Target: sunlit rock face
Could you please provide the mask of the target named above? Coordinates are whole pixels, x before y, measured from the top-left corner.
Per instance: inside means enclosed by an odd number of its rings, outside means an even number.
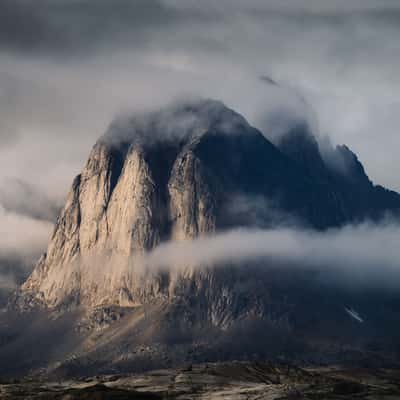
[[[170,240],[185,240],[244,225],[269,226],[287,222],[287,217],[316,229],[323,229],[400,208],[399,195],[363,182],[369,201],[358,200],[347,194],[355,184],[332,170],[321,158],[317,144],[311,136],[303,137],[300,130],[286,137],[280,149],[272,144],[261,132],[249,125],[243,117],[216,101],[202,100],[176,106],[153,113],[114,121],[105,135],[95,144],[81,173],[75,179],[58,219],[46,253],[40,259],[31,275],[21,288],[20,298],[50,307],[77,306],[92,307],[103,305],[136,306],[153,301],[195,303],[202,317],[219,326],[227,326],[233,320],[246,315],[264,316],[272,300],[261,279],[248,274],[234,273],[229,269],[216,271],[210,266],[201,270],[191,268],[190,262],[171,271],[158,271],[142,264],[142,255],[162,242]],[[235,210],[235,200],[246,198],[261,200],[269,207],[246,211],[253,217],[247,218]],[[351,157],[347,150],[339,149],[347,159]]]

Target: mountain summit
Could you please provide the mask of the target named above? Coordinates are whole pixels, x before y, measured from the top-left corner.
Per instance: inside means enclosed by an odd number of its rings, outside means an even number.
[[[368,218],[378,218],[386,212],[400,210],[400,195],[373,185],[367,178],[361,165],[353,154],[345,146],[335,149],[346,168],[350,163],[353,168],[336,171],[322,159],[317,142],[306,127],[301,126],[288,133],[277,148],[257,129],[249,125],[242,116],[217,101],[201,100],[164,109],[156,112],[114,121],[106,133],[95,145],[81,173],[76,177],[57,222],[46,253],[42,256],[30,277],[21,288],[22,296],[51,307],[81,305],[92,307],[102,305],[136,306],[157,299],[175,298],[182,287],[195,286],[199,291],[209,276],[200,278],[187,266],[186,272],[154,272],[141,269],[140,256],[163,242],[184,240],[239,226],[264,226],[278,225],[291,218],[315,229],[324,229]],[[251,209],[253,199],[261,200],[269,209]],[[245,216],[236,205],[239,200],[247,204]],[[232,314],[227,303],[222,311]]]

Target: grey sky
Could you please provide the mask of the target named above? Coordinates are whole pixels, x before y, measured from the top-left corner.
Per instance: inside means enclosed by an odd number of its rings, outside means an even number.
[[[302,114],[304,110],[299,105],[299,95],[306,99],[321,134],[328,134],[335,143],[346,143],[359,154],[373,180],[396,189],[400,189],[397,173],[397,150],[400,140],[397,132],[400,119],[396,89],[400,83],[397,71],[400,65],[400,4],[396,1],[246,1],[226,0],[215,2],[144,0],[137,1],[43,0],[5,0],[0,3],[0,178],[13,175],[35,181],[64,194],[73,176],[79,169],[92,143],[105,129],[114,116],[122,111],[147,108],[161,104],[181,94],[195,94],[219,98],[245,115],[252,123],[261,125],[263,114],[282,108]],[[280,89],[262,83],[258,78],[266,74],[286,88]]]

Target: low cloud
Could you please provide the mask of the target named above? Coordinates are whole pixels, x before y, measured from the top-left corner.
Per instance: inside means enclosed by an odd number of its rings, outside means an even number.
[[[11,212],[8,212],[0,208],[0,238],[1,236],[0,246],[1,254],[18,255],[29,260],[30,257],[39,253],[44,249],[49,238],[53,225],[52,223],[46,221],[38,220]]]
[[[39,220],[28,216],[6,211],[0,206],[0,291],[13,289],[25,279],[32,269],[41,253],[44,252],[54,224],[47,221]]]
[[[398,288],[400,275],[400,249],[398,245],[400,234],[400,226],[392,223],[377,225],[366,223],[360,225],[343,227],[322,233],[298,229],[277,229],[267,230],[241,229],[181,242],[170,242],[162,244],[144,256],[142,261],[146,268],[166,269],[190,266],[200,268],[221,265],[244,265],[248,262],[256,262],[262,265],[294,268],[299,267],[313,270],[331,275],[333,280],[341,281],[351,285],[364,284]]]
[[[0,180],[0,205],[2,205],[5,211],[31,218],[55,223],[60,207],[56,200],[50,199],[45,193],[43,189],[20,179],[9,179]]]

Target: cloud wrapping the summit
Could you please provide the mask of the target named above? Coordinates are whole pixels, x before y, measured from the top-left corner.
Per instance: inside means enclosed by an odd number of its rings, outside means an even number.
[[[248,129],[248,124],[244,118],[239,114],[225,106],[222,102],[210,99],[199,98],[192,96],[178,99],[159,109],[148,112],[122,115],[118,117],[113,121],[105,134],[99,139],[115,145],[126,142],[131,143],[139,142],[141,144],[149,146],[161,142],[173,142],[178,143],[191,137],[199,136],[211,129],[227,135],[234,135],[243,132],[243,128]]]

